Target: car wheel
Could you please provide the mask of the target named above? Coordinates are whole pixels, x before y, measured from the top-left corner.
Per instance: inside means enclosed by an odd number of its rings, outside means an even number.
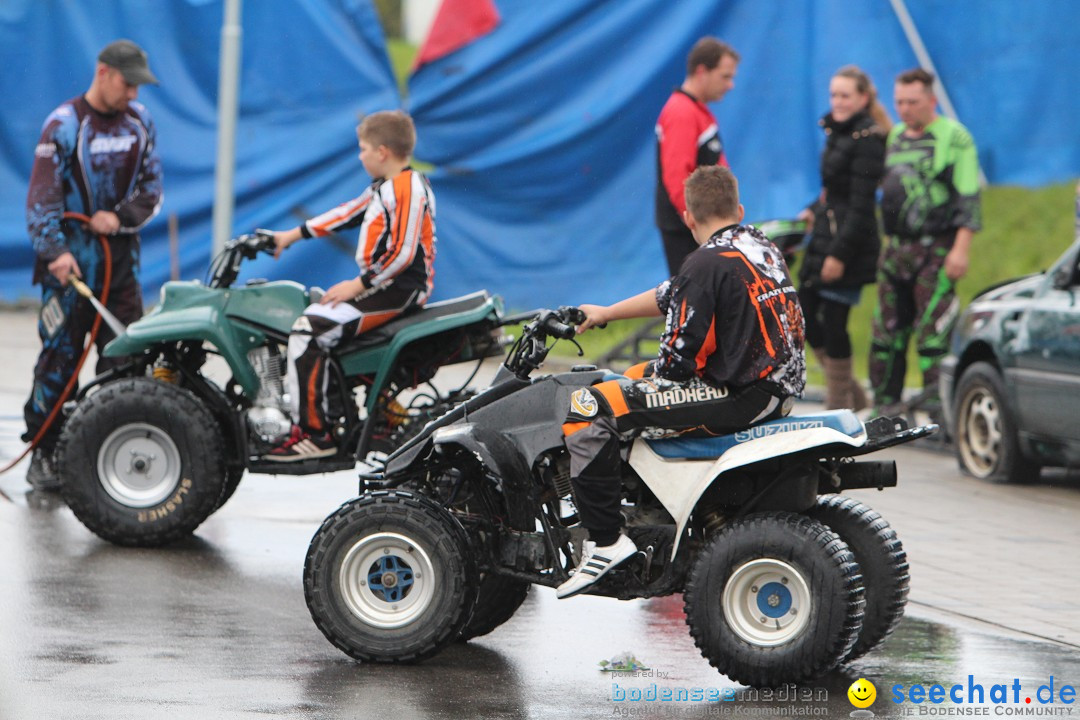
[[[1008,404],[1003,378],[995,366],[985,362],[977,362],[968,367],[961,376],[956,392],[955,431],[957,457],[962,468],[975,477],[1010,482],[1029,482],[1039,476],[1040,465],[1023,455],[1019,446],[1015,416]]]

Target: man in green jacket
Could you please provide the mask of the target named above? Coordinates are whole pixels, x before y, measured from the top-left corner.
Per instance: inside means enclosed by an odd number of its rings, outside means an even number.
[[[937,114],[933,75],[921,68],[900,73],[895,83],[895,103],[901,122],[892,128],[887,140],[886,173],[883,180],[881,206],[886,236],[877,278],[878,308],[874,321],[869,368],[876,413],[891,414],[900,402],[906,368],[907,345],[914,333],[924,387],[928,394],[926,406],[934,415],[940,404],[937,393],[940,360],[948,351],[949,338],[960,308],[955,293],[955,283],[967,273],[972,236],[981,228],[978,161],[975,142],[962,124]]]

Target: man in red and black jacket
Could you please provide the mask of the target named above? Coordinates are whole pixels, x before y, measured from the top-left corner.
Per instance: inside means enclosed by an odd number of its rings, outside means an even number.
[[[670,275],[676,275],[684,258],[698,246],[683,220],[683,214],[686,208],[683,184],[697,166],[728,165],[716,120],[705,103],[720,101],[733,86],[740,55],[732,47],[713,37],[704,37],[697,41],[687,57],[687,75],[682,85],[672,93],[661,112],[656,125],[658,170],[656,194],[656,223],[661,233]]]

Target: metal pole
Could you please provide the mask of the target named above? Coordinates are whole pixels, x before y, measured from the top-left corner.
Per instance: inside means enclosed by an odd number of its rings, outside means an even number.
[[[952,104],[940,75],[937,71],[905,4],[904,0],[890,0],[891,4],[909,43],[921,67],[935,75],[934,91],[946,116],[959,122],[958,116]],[[980,165],[979,170],[980,184],[985,186],[988,182]]]
[[[179,240],[178,217],[176,213],[170,213],[168,220],[169,253],[170,261],[170,279],[176,281],[180,279]]]
[[[224,6],[225,14],[221,32],[218,115],[217,157],[215,173],[215,196],[213,212],[213,233],[212,258],[220,252],[231,235],[234,198],[235,142],[239,88],[240,54],[242,38],[241,18],[242,0],[225,0]]]

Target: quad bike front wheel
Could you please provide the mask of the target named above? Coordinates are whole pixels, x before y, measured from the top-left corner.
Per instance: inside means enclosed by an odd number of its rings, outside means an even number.
[[[854,554],[862,575],[866,601],[863,625],[857,641],[845,658],[844,662],[855,660],[879,646],[891,635],[902,619],[908,596],[910,578],[906,553],[895,531],[881,515],[862,503],[838,494],[819,497],[815,506],[806,513],[838,534]]]
[[[478,595],[470,621],[461,633],[460,640],[465,641],[488,634],[512,618],[528,596],[532,585],[528,581],[487,573],[481,580],[478,590]]]
[[[92,532],[113,543],[130,546],[159,546],[188,536],[217,508],[226,478],[221,433],[211,413],[195,395],[175,385],[147,378],[127,378],[108,383],[81,401],[66,422],[57,449],[58,468],[62,483],[62,496],[77,518]]]
[[[348,502],[326,519],[311,541],[305,563],[303,578],[306,602],[315,624],[334,645],[356,660],[377,662],[415,662],[430,657],[457,639],[470,617],[475,602],[478,574],[464,529],[448,511],[427,498],[402,491],[377,491]]]
[[[858,566],[846,544],[832,531],[813,519],[789,513],[757,513],[735,521],[717,533],[700,553],[692,568],[684,595],[687,622],[696,645],[709,662],[731,680],[751,686],[770,687],[813,680],[835,668],[848,653],[858,637],[863,618],[863,588]]]

